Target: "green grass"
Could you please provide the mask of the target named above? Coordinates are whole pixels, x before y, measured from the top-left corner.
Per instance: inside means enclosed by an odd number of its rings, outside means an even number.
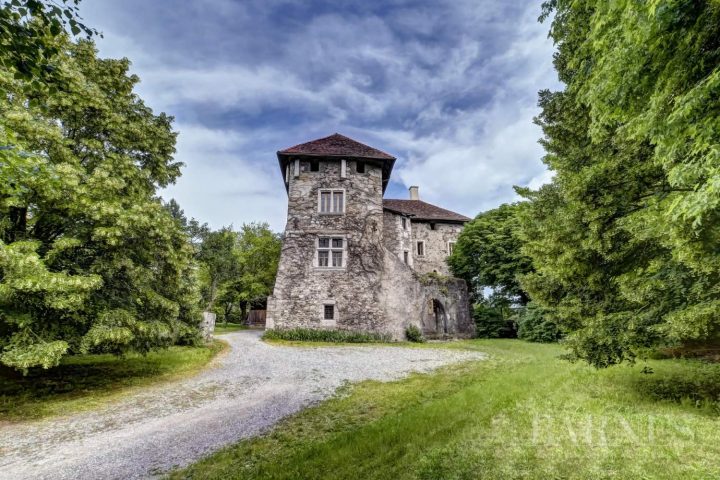
[[[133,354],[122,357],[111,355],[83,355],[66,357],[59,367],[45,371],[33,372],[27,376],[8,369],[0,369],[0,421],[16,421],[36,419],[61,414],[71,413],[98,407],[132,392],[137,388],[164,381],[174,380],[193,375],[203,368],[212,358],[228,346],[223,342],[217,341],[206,347],[172,347],[145,355]]]
[[[221,334],[244,330],[248,329],[247,325],[227,322],[229,323],[216,323],[214,331],[214,334]]]
[[[655,360],[598,371],[583,364],[571,364],[557,358],[563,351],[558,345],[531,344],[515,340],[475,340],[445,344],[445,348],[477,349],[491,355],[487,361],[447,367],[433,374],[413,376],[393,383],[366,382],[344,389],[339,395],[282,422],[268,434],[233,445],[183,470],[171,474],[171,478],[404,479],[608,479],[612,478],[655,479],[720,479],[720,365],[687,360]],[[655,373],[641,373],[646,366]]]

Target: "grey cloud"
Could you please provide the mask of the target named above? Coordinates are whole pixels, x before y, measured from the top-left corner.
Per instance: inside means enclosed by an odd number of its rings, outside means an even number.
[[[103,30],[107,38],[98,42],[102,54],[129,57],[142,81],[138,91],[150,106],[177,116],[179,132],[178,158],[187,164],[183,178],[164,195],[175,196],[187,212],[216,226],[268,219],[275,229],[283,229],[285,197],[274,154],[277,149],[338,131],[395,154],[399,158],[394,182],[421,184],[425,198],[470,215],[514,198],[512,184],[539,184],[549,178],[540,161],[543,152],[537,143],[541,131],[530,123],[537,111],[535,94],[540,88],[558,87],[551,65],[552,46],[546,38],[546,26],[535,23],[540,7],[500,1],[317,2],[313,3],[287,1],[243,2],[227,0],[132,2],[105,1],[85,3],[87,22]]]

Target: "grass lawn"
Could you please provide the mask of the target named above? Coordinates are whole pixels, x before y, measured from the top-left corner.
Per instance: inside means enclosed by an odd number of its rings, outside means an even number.
[[[245,330],[249,328],[246,325],[234,323],[228,323],[216,323],[214,331],[214,334],[220,334],[233,332],[241,330]]]
[[[446,367],[430,375],[416,375],[393,383],[365,382],[348,388],[332,399],[285,420],[265,436],[243,441],[173,474],[171,478],[404,479],[600,479],[621,478],[708,479],[720,477],[720,365],[686,360],[655,360],[598,371],[583,364],[571,364],[557,358],[563,351],[558,345],[531,344],[515,340],[474,340],[448,343],[445,348],[478,349],[491,355],[488,361]]]
[[[228,345],[223,342],[217,341],[207,347],[175,347],[150,353],[145,356],[134,354],[122,358],[112,355],[85,355],[66,357],[60,366],[50,370],[32,373],[26,376],[8,369],[0,369],[0,421],[14,421],[36,419],[53,415],[71,413],[97,407],[132,392],[134,388],[147,386],[157,382],[174,380],[195,374]]]

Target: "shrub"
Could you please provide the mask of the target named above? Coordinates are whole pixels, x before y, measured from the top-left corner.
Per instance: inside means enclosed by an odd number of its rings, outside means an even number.
[[[476,326],[476,336],[482,338],[516,338],[515,323],[511,320],[504,319],[501,308],[491,306],[483,303],[479,303],[474,306],[473,312],[473,316]]]
[[[333,330],[302,328],[296,328],[294,329],[269,329],[264,332],[263,339],[270,340],[304,341],[315,342],[348,343],[362,343],[389,342],[391,338],[387,335],[371,332],[352,331],[342,330]]]
[[[533,342],[539,342],[544,343],[555,342],[561,339],[563,335],[557,324],[553,319],[550,311],[531,302],[518,314],[518,338]]]
[[[411,342],[420,343],[425,342],[425,339],[420,329],[416,326],[411,324],[406,328],[405,333],[406,339]]]

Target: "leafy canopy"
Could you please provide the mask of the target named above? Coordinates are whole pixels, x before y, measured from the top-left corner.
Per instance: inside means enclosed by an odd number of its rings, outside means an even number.
[[[495,294],[523,304],[527,302],[527,295],[520,286],[518,276],[529,272],[532,268],[531,260],[521,253],[521,242],[517,235],[518,223],[518,214],[523,204],[504,204],[497,208],[479,214],[463,228],[453,252],[448,261],[451,271],[456,277],[465,279],[479,298],[485,288],[492,288]]]
[[[29,80],[4,66],[0,71],[0,92],[7,92],[0,108],[0,301],[0,363],[22,370],[37,366],[47,368],[57,364],[62,356],[70,352],[101,351],[120,353],[131,350],[143,351],[194,338],[198,319],[191,246],[183,230],[156,196],[157,188],[170,184],[180,175],[180,163],[173,161],[176,134],[172,129],[172,118],[164,114],[155,115],[132,90],[139,79],[128,73],[128,60],[99,59],[90,41],[71,42],[66,36],[47,37],[57,54],[51,58],[56,67],[55,76],[62,79],[63,91],[27,88]]]
[[[532,258],[535,271],[524,276],[521,284],[541,307],[551,309],[565,328],[573,331],[568,340],[574,354],[599,367],[634,358],[643,348],[660,344],[716,341],[720,330],[720,132],[720,2],[676,0],[594,2],[587,0],[557,0],[544,3],[545,18],[554,13],[550,34],[558,46],[554,64],[567,89],[561,92],[541,92],[538,122],[544,131],[545,163],[556,173],[552,183],[535,192],[524,192],[530,206],[521,213],[523,251]]]

